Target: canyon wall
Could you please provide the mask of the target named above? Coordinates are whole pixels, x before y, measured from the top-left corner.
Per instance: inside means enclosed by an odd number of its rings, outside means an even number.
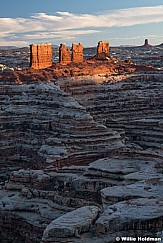
[[[51,44],[34,44],[30,45],[30,67],[34,68],[35,69],[41,69],[46,68],[52,66],[52,48]]]

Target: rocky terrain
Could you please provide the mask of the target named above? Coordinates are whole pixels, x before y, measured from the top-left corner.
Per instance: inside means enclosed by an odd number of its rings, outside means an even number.
[[[114,57],[117,57],[122,60],[131,60],[135,63],[139,65],[150,65],[163,69],[163,44],[162,44],[155,46],[150,45],[144,46],[146,45],[138,46],[123,46],[113,47],[111,46],[109,50],[110,51],[110,55]],[[8,48],[3,47],[1,48],[0,49],[0,64],[3,64],[11,68],[15,67],[13,68],[19,67],[24,69],[29,67],[29,63],[30,57],[29,59],[30,52],[29,47],[18,48],[14,47]],[[83,49],[83,55],[85,60],[89,59],[97,53],[97,47],[87,47]],[[53,59],[52,57],[53,62],[57,63],[59,60],[59,53],[58,46],[52,45],[53,51]]]
[[[37,82],[40,81],[44,81],[49,80],[54,81],[63,78],[70,77],[74,77],[90,75],[107,74],[105,75],[112,74],[117,74],[130,73],[140,71],[155,71],[155,69],[151,67],[138,65],[127,63],[120,61],[116,58],[111,58],[110,60],[106,61],[100,61],[94,60],[84,61],[81,63],[71,63],[67,65],[61,65],[57,63],[54,63],[52,67],[44,69],[39,70],[33,69],[28,69],[19,71],[7,72],[0,73],[0,76],[1,80],[13,82],[21,83],[29,81],[30,83],[33,81]]]
[[[123,62],[113,58],[109,61],[85,61],[79,64],[70,64],[66,66],[55,64],[50,68],[43,70],[25,70],[1,74],[0,87],[0,127],[1,131],[0,150],[0,242],[7,243],[23,243],[82,242],[111,243],[116,242],[116,237],[154,237],[156,242],[160,242],[163,229],[163,178],[162,174],[163,164],[163,152],[162,148],[163,140],[163,77],[161,72],[157,72],[152,68]]]
[[[93,81],[87,82],[83,79],[71,81],[58,81],[61,87],[72,95],[74,99],[78,101],[82,106],[86,107],[87,111],[91,114],[96,121],[123,134],[125,131],[125,134],[130,140],[135,142],[144,148],[153,147],[160,148],[163,143],[163,136],[162,138],[163,126],[162,122],[163,116],[163,99],[162,78],[162,74],[156,73],[154,74],[148,73],[146,74],[132,75],[110,76],[107,78],[102,79],[102,81],[98,80],[98,84]]]

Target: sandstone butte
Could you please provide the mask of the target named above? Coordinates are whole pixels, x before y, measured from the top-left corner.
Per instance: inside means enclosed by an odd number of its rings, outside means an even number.
[[[35,45],[30,45],[30,67],[34,68],[35,69],[42,69],[48,67],[52,65],[52,48],[51,44],[39,44]]]
[[[77,44],[72,44],[72,48],[66,48],[66,45],[62,43],[59,49],[59,63],[52,63],[52,48],[51,44],[30,45],[30,64],[28,69],[20,71],[16,71],[8,73],[4,73],[0,74],[0,79],[8,81],[13,81],[18,83],[25,82],[56,80],[60,78],[73,77],[92,75],[98,75],[121,74],[138,72],[143,71],[151,71],[155,69],[152,67],[134,64],[130,61],[122,61],[115,57],[110,56],[109,51],[109,42],[105,41],[99,41],[97,48],[97,54],[88,60],[83,60],[83,47],[81,43]]]

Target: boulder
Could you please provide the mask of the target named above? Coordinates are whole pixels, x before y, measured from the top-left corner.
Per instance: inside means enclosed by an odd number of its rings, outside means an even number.
[[[89,231],[91,225],[93,224],[97,217],[100,210],[98,207],[94,206],[84,206],[86,207],[79,208],[60,217],[55,220],[54,220],[48,225],[44,231],[43,236],[43,240],[45,240],[50,237],[64,238],[69,237],[71,237],[75,236],[78,232],[78,234]]]

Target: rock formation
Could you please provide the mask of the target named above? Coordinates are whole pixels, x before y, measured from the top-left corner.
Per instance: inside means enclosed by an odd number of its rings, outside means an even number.
[[[67,49],[65,44],[61,44],[59,50],[59,63],[63,65],[66,65],[72,62],[75,63],[83,62],[83,47],[79,42],[78,46],[77,44],[72,44],[72,52],[70,52],[70,48]]]
[[[30,67],[31,67],[35,69],[39,69],[48,68],[48,67],[52,66],[52,48],[51,44],[41,44],[33,45],[34,44],[30,45]]]
[[[101,59],[102,58],[107,55],[109,55],[109,42],[105,41],[100,41],[98,42],[97,51],[97,58]]]
[[[150,47],[153,46],[149,44],[149,40],[147,39],[145,39],[144,44],[142,47]]]
[[[0,90],[1,113],[0,120],[0,230],[0,242],[25,243],[79,243],[83,242],[96,243],[112,243],[123,236],[142,237],[157,237],[162,236],[163,217],[163,173],[163,157],[162,146],[163,142],[162,101],[162,75],[154,73],[125,74],[130,66],[122,62],[114,63],[115,59],[110,58],[106,62],[98,60],[91,60],[65,66],[58,64],[47,70],[28,70],[1,75]],[[90,76],[81,76],[84,72]],[[74,77],[70,78],[71,73]]]
[[[109,77],[104,86],[98,86],[93,82],[88,84],[81,82],[82,89],[79,89],[79,87],[69,83],[69,91],[80,104],[87,108],[96,121],[102,123],[108,127],[117,130],[115,131],[125,132],[126,135],[130,140],[135,142],[144,148],[152,147],[155,148],[161,148],[163,143],[162,134],[163,130],[162,125],[162,121],[160,120],[162,112],[162,105],[160,101],[162,100],[162,75],[152,74],[142,74],[137,76],[126,77],[126,80],[119,82],[116,81],[115,77]],[[97,94],[95,96],[91,96],[90,93],[95,93]],[[64,83],[61,87],[64,89]]]
[[[162,229],[162,219],[163,215],[162,204],[163,182],[160,168],[163,158],[161,154],[149,153],[139,150],[135,151],[129,150],[125,150],[111,156],[113,158],[106,158],[95,161],[88,166],[67,166],[60,168],[53,165],[48,166],[43,170],[22,170],[12,172],[8,181],[6,181],[0,192],[0,228],[2,233],[0,237],[1,242],[13,242],[28,243],[70,242],[79,243],[83,241],[93,243],[114,242],[115,237],[126,236],[156,236]]]
[[[98,207],[94,206],[86,206],[81,208],[80,208],[66,214],[53,221],[48,225],[43,234],[43,241],[47,242],[45,240],[51,237],[60,238],[66,238],[75,236],[76,233],[80,234],[81,233],[89,231],[90,228],[93,223],[97,218],[100,210]]]
[[[71,63],[71,57],[70,48],[66,48],[66,46],[63,42],[61,45],[60,43],[59,52],[59,63],[62,65],[66,65],[70,63]]]
[[[44,83],[24,85],[7,84],[5,80],[5,85],[1,81],[0,86],[0,90],[3,97],[3,102],[1,102],[2,111],[0,120],[1,124],[1,136],[4,138],[0,140],[0,156],[3,157],[3,161],[8,161],[6,167],[13,167],[17,165],[21,168],[42,168],[46,161],[61,161],[63,158],[62,165],[73,163],[83,164],[88,163],[102,156],[106,152],[122,148],[124,147],[119,134],[95,123],[90,115],[86,111],[84,107],[80,106],[77,102],[58,87],[52,83]]]
[[[148,40],[149,39],[145,39],[145,41],[144,46],[148,46],[149,45]]]
[[[76,63],[80,62],[83,62],[83,47],[81,43],[77,44],[79,45],[76,44],[72,44],[72,62],[78,62]]]

